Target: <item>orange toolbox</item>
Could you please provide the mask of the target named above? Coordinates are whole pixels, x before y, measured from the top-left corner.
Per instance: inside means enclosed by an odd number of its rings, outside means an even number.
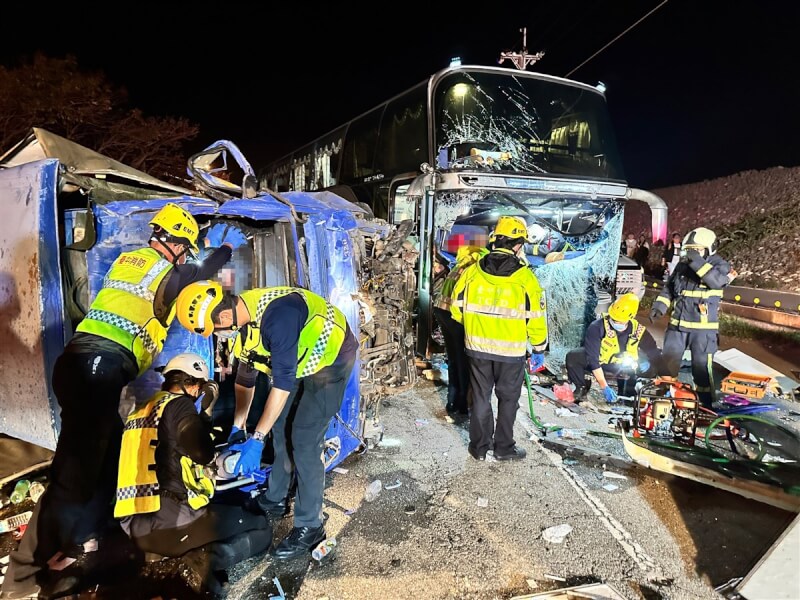
[[[732,372],[721,381],[721,392],[728,394],[734,394],[754,399],[762,399],[767,393],[775,391],[776,383],[773,377],[766,375],[760,375],[741,372]]]

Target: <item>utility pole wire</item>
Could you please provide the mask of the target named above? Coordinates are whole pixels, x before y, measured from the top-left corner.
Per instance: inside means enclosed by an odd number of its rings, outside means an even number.
[[[579,69],[599,54],[624,35],[664,5],[669,0],[664,0],[659,4],[617,36],[596,52],[564,76],[566,78],[570,77],[570,75]]]

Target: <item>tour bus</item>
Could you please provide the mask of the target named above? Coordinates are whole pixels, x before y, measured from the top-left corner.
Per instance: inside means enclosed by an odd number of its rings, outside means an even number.
[[[666,227],[666,204],[652,193],[628,187],[620,161],[603,91],[590,85],[544,74],[497,67],[456,65],[446,69],[265,167],[258,173],[261,186],[275,190],[329,190],[370,209],[376,217],[393,223],[412,219],[420,251],[417,299],[417,353],[427,356],[432,326],[430,289],[434,259],[451,263],[461,245],[485,245],[499,215],[524,217],[534,240],[525,249],[527,259],[547,293],[550,336],[548,367],[560,368],[567,350],[581,345],[585,326],[617,295],[641,287],[641,274],[618,270],[624,203],[631,198],[648,202],[653,212],[653,239],[663,238]]]

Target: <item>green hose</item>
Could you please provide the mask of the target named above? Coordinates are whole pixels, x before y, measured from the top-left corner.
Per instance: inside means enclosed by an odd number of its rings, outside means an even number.
[[[558,431],[563,427],[554,425],[548,426],[545,425],[536,417],[533,406],[533,394],[529,374],[525,368],[524,375],[528,393],[528,395],[530,418],[539,429],[544,433]]]
[[[710,432],[721,422],[725,420],[750,420],[772,426],[778,426],[773,422],[753,415],[745,414],[733,414],[722,416],[712,421],[706,429],[705,442],[707,449],[715,452],[710,445]],[[753,460],[761,461],[767,449],[763,444],[761,439],[756,438],[758,441],[759,451],[757,457]]]

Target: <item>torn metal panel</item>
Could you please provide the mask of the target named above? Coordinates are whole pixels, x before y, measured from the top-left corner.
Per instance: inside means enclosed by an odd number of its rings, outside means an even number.
[[[129,184],[173,194],[193,194],[190,190],[167,183],[76,143],[38,127],[33,127],[29,135],[0,157],[0,168],[9,168],[48,158],[57,158],[65,170],[65,176],[68,180],[70,175],[83,176],[96,179],[99,185],[103,185],[103,178],[113,177]],[[86,182],[85,178],[77,181]]]
[[[0,355],[0,432],[50,449],[54,448],[59,424],[57,406],[50,384],[50,374],[56,359],[65,345],[63,291],[59,267],[59,244],[56,211],[55,185],[58,175],[58,161],[44,160],[10,170],[0,170],[0,196],[2,200],[3,218],[0,222],[0,319],[2,351]]]

